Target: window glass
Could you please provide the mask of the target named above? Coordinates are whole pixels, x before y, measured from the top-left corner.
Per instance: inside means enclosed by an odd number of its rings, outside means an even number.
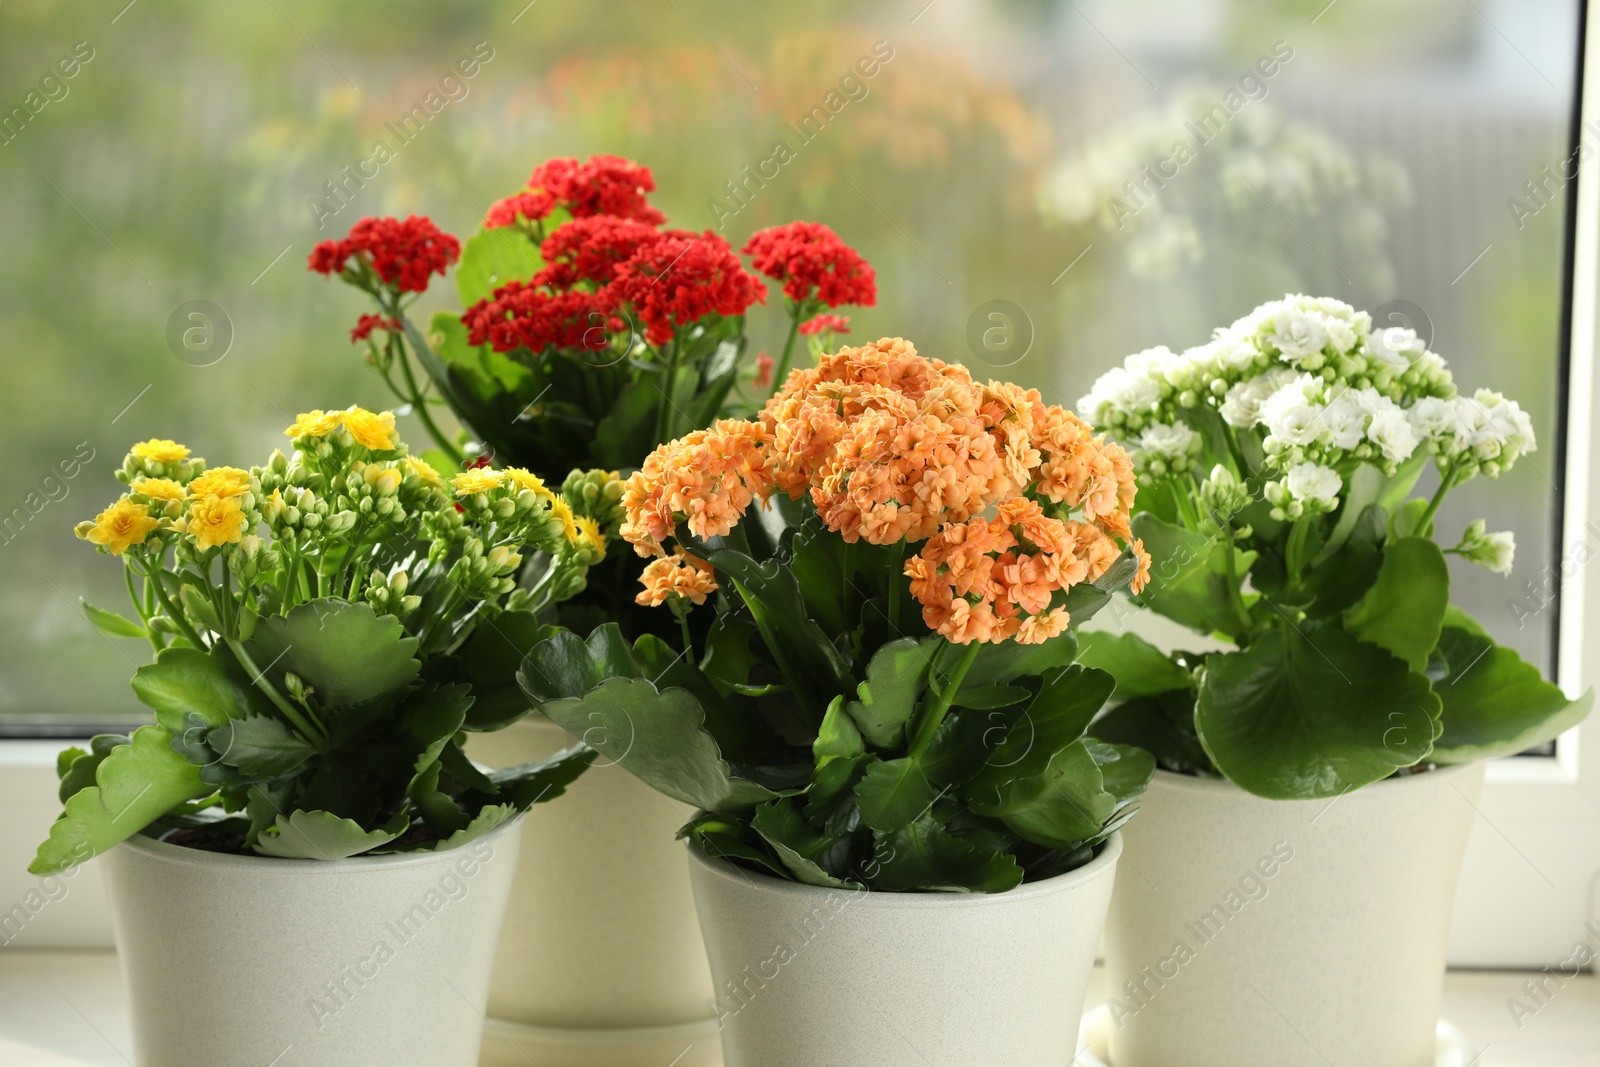
[[[441,5],[402,2],[84,5],[18,0],[0,9],[0,324],[7,389],[0,508],[0,715],[15,724],[140,714],[126,681],[149,647],[91,630],[78,600],[121,610],[121,570],[70,535],[117,494],[112,473],[131,441],[174,436],[214,462],[259,463],[298,410],[386,400],[346,338],[363,298],[304,270],[305,253],[365,215],[423,213],[462,235],[547,156],[617,152],[655,168],[659,204],[679,227],[719,229],[738,244],[755,228],[802,217],[827,221],[878,267],[880,304],[855,316],[852,339],[905,334],[925,352],[1042,388],[1048,400],[1072,404],[1098,373],[1143,346],[1194,344],[1259,303],[1296,290],[1338,297],[1426,335],[1466,386],[1503,388],[1533,414],[1541,447],[1498,484],[1480,479],[1454,495],[1440,521],[1445,535],[1480,513],[1518,537],[1513,575],[1456,569],[1456,600],[1526,656],[1550,666],[1562,271],[1579,12],[1569,0],[986,0],[738,5],[717,2]]]

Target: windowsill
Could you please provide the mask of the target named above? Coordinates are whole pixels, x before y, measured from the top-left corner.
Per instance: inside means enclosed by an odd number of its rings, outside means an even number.
[[[132,1061],[123,982],[113,952],[0,950],[0,1061],[11,1067],[125,1067]],[[1512,996],[1531,1004],[1522,986],[1534,974],[1502,971],[1451,971],[1445,981],[1444,1014],[1470,1037],[1482,1055],[1472,1067],[1597,1067],[1600,1056],[1600,978],[1588,974],[1566,983],[1538,1014],[1524,1017],[1520,1031],[1506,1006]],[[1091,991],[1091,1001],[1103,985],[1098,969]],[[486,1039],[486,1058],[493,1051]]]

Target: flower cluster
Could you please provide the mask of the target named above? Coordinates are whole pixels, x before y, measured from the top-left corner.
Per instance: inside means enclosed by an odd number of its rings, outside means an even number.
[[[444,274],[460,257],[460,245],[456,238],[443,232],[428,218],[412,215],[402,221],[395,218],[365,218],[357,222],[345,238],[321,242],[315,246],[308,259],[310,270],[327,275],[371,271],[383,284],[394,287],[400,292],[422,292],[427,288],[431,273]]]
[[[656,189],[651,169],[621,157],[596,154],[582,164],[575,158],[554,158],[534,169],[525,190],[495,203],[485,215],[486,229],[516,225],[519,219],[535,222],[545,219],[559,208],[575,219],[596,216],[614,216],[653,225],[664,221],[664,216],[647,202],[647,194]]]
[[[724,317],[742,315],[752,304],[765,302],[766,288],[751,275],[724,240],[709,230],[699,237],[665,234],[643,246],[630,258],[616,267],[615,295],[620,302],[633,306],[651,343],[660,345],[672,339],[675,331],[714,313]]]
[[[1003,383],[977,384],[964,368],[921,356],[903,339],[887,339],[825,357],[816,368],[795,371],[754,422],[728,420],[660,447],[629,481],[622,500],[629,516],[620,533],[644,556],[664,556],[681,527],[697,538],[726,536],[753,502],[780,490],[797,500],[807,496],[823,523],[847,542],[927,544],[905,568],[928,625],[954,641],[1043,640],[1067,626],[1066,610],[1051,600],[1075,583],[1101,577],[1128,541],[1134,478],[1132,463],[1119,447],[1104,443],[1070,412],[1043,404],[1037,393]],[[653,572],[647,601],[662,601],[680,572],[664,566]],[[1128,545],[1144,573],[1147,563],[1141,544]]]
[[[1390,475],[1420,452],[1433,455],[1441,471],[1456,484],[1480,472],[1494,477],[1537,446],[1529,417],[1515,402],[1487,389],[1468,396],[1458,392],[1445,362],[1408,328],[1375,328],[1370,316],[1336,300],[1293,295],[1263,306],[1216,334],[1212,341],[1178,354],[1161,347],[1138,353],[1101,377],[1078,405],[1088,419],[1132,444],[1140,475],[1154,479],[1190,472],[1203,448],[1195,424],[1201,408],[1210,408],[1228,428],[1256,436],[1263,456],[1264,493],[1280,519],[1335,510],[1349,473],[1366,462]]]
[[[876,298],[875,274],[871,266],[830,228],[822,223],[795,222],[757,231],[741,250],[752,258],[753,268],[780,283],[787,298],[802,306],[824,305],[831,308],[846,304],[873,306]]]

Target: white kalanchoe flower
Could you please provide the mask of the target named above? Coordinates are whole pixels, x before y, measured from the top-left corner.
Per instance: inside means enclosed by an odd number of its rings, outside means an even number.
[[[1331,468],[1306,461],[1291,468],[1285,477],[1284,484],[1292,498],[1302,504],[1315,506],[1318,510],[1331,511],[1337,506],[1343,483],[1337,472]]]
[[[1322,316],[1305,313],[1295,309],[1285,308],[1280,310],[1268,321],[1262,338],[1265,342],[1278,350],[1279,358],[1296,367],[1311,360],[1316,367],[1321,363],[1312,357],[1319,357],[1330,342],[1329,334]]]
[[[1370,413],[1348,389],[1336,396],[1324,409],[1323,415],[1326,431],[1326,439],[1332,447],[1345,450],[1353,449],[1360,444],[1365,433]]]
[[[1180,459],[1188,456],[1191,450],[1199,441],[1199,435],[1188,427],[1181,424],[1171,425],[1156,423],[1146,428],[1140,435],[1139,444],[1141,449],[1166,459]]]
[[[1461,542],[1453,551],[1469,561],[1484,567],[1492,572],[1507,576],[1511,575],[1515,553],[1515,541],[1513,531],[1503,531],[1490,534],[1485,532],[1486,522],[1482,519],[1473,521],[1466,529]]]
[[[1258,421],[1267,427],[1269,432],[1267,447],[1269,452],[1278,451],[1285,447],[1304,446],[1315,443],[1325,431],[1322,406],[1314,400],[1320,391],[1321,380],[1308,375],[1302,375],[1278,389],[1261,404]]]
[[[1368,439],[1379,448],[1386,459],[1393,463],[1401,463],[1410,457],[1417,447],[1418,441],[1414,431],[1404,412],[1397,407],[1392,410],[1384,411],[1373,416],[1367,430]]]
[[[1418,438],[1424,441],[1453,437],[1455,421],[1454,405],[1452,401],[1436,397],[1423,397],[1406,413]]]

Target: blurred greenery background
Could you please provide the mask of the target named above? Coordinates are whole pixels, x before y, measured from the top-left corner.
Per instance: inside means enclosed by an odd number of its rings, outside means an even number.
[[[174,436],[215,463],[259,463],[298,410],[386,401],[344,333],[363,308],[360,295],[304,271],[308,250],[367,214],[423,213],[462,236],[547,156],[622,153],[655,168],[658,203],[680,227],[723,229],[737,245],[755,228],[801,217],[828,222],[877,266],[880,304],[855,316],[854,339],[906,335],[925,352],[1039,387],[1049,401],[1073,404],[1097,374],[1140,347],[1192,345],[1262,301],[1303,289],[1338,297],[1423,330],[1466,387],[1502,387],[1533,413],[1543,446],[1508,478],[1459,491],[1441,525],[1445,537],[1478,513],[1519,537],[1515,576],[1458,571],[1457,599],[1527,656],[1551,664],[1553,611],[1543,590],[1551,560],[1565,193],[1547,181],[1542,203],[1523,187],[1568,156],[1579,18],[1574,0],[980,0],[734,5],[722,0],[510,0],[488,3],[141,0],[86,3],[8,0],[0,8],[0,332],[4,342],[6,463],[0,469],[0,712],[14,727],[137,713],[126,679],[149,649],[97,635],[78,611],[79,597],[120,609],[121,569],[72,539],[69,528],[116,496],[111,473],[133,440]],[[1244,101],[1204,152],[1127,215],[1109,204],[1230,89]],[[796,157],[737,204],[725,187],[768,158],[784,138]],[[383,140],[396,152],[370,179],[329,195]],[[393,127],[437,89],[447,102],[402,141]],[[187,349],[177,339],[196,300],[215,331]],[[790,127],[820,105],[828,123],[802,146]],[[842,81],[875,48],[892,56],[870,80]],[[453,66],[477,51],[477,76],[447,84]],[[68,479],[58,465],[92,449],[94,458]],[[1268,78],[1257,63],[1288,52]]]

